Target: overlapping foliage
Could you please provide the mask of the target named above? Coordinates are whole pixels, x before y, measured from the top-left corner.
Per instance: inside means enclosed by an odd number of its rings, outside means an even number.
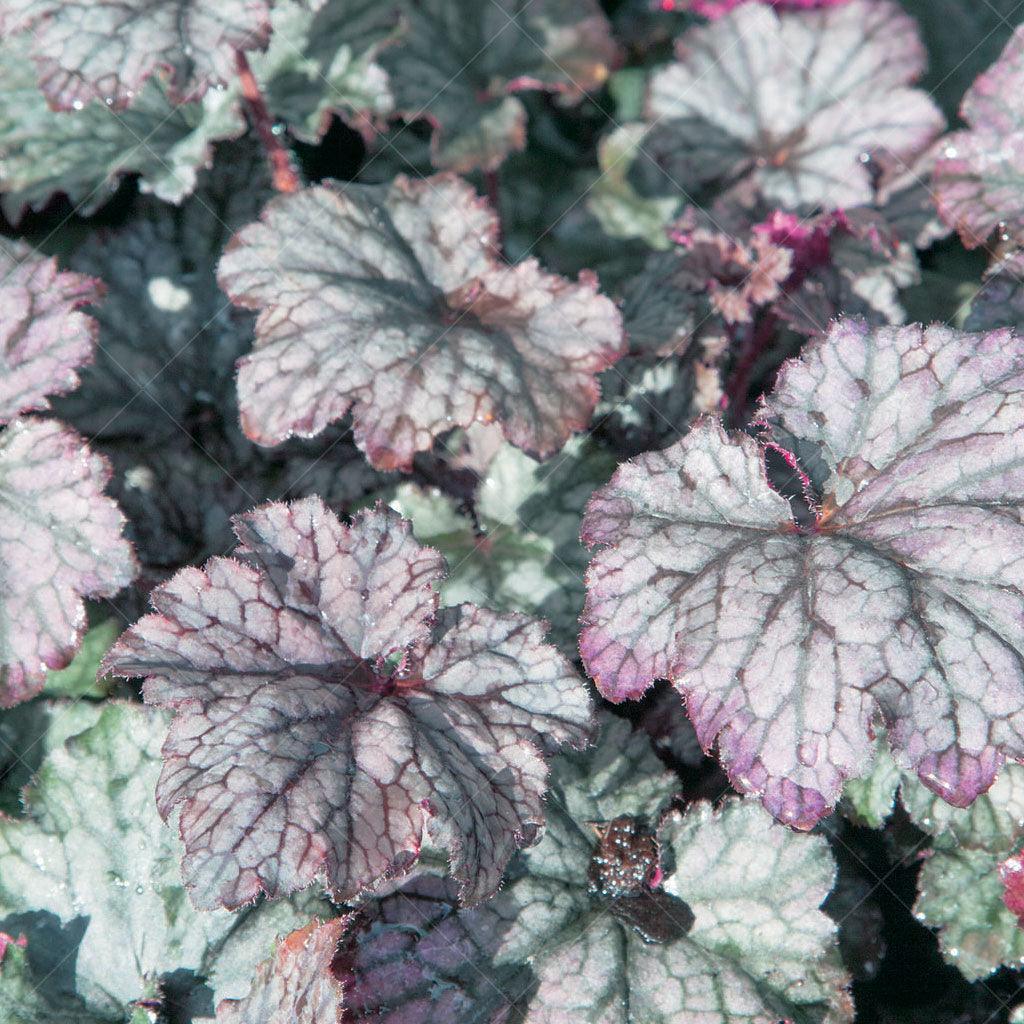
[[[456,1022],[735,1024],[1004,1020],[1020,1001],[1024,933],[1024,180],[1021,173],[1023,0],[584,0],[156,0],[12,0],[0,19],[0,667],[0,1024]]]

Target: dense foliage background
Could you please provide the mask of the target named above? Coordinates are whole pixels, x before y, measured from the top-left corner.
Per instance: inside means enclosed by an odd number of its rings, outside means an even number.
[[[1024,1001],[1024,686],[1023,451],[1024,0],[161,0],[7,0],[0,16],[0,1024],[141,1021],[769,1022],[777,1020],[994,1024],[1017,1019]]]

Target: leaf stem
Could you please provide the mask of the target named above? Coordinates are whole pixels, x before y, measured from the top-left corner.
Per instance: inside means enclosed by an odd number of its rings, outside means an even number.
[[[772,342],[778,322],[774,312],[768,310],[759,319],[737,359],[736,365],[726,388],[729,416],[734,426],[742,426],[745,412],[748,405],[748,392],[754,367]]]
[[[295,192],[300,189],[301,183],[290,153],[274,131],[273,122],[261,90],[244,53],[240,50],[235,50],[235,61],[242,91],[252,124],[259,136],[271,167],[273,185],[279,192]]]

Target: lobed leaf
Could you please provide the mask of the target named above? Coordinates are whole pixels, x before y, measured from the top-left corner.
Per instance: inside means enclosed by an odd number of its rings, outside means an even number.
[[[1024,828],[1024,766],[1014,763],[1006,766],[989,789],[966,808],[958,808],[947,803],[922,784],[914,774],[900,771],[883,740],[876,743],[874,766],[867,775],[846,784],[844,799],[860,819],[873,828],[880,828],[892,811],[897,794],[910,819],[922,830],[933,835],[933,849],[982,849],[994,853],[1007,853],[1016,844]]]
[[[323,137],[335,112],[358,125],[361,119],[389,114],[394,104],[388,75],[378,61],[380,50],[394,40],[398,18],[396,6],[371,0],[330,0],[318,5],[299,0],[280,0],[273,8],[271,18],[273,33],[266,53],[253,55],[250,65],[263,90],[269,110],[279,123],[286,124],[297,138],[312,143]]]
[[[471,0],[406,0],[400,6],[408,25],[399,44],[382,53],[381,62],[391,78],[397,109],[411,120],[426,117],[435,128],[432,156],[435,167],[462,172],[496,169],[509,153],[523,148],[526,141],[526,110],[515,93],[536,88],[577,98],[602,84],[619,56],[606,19],[595,0],[531,0],[491,0],[483,5]]]
[[[220,911],[197,913],[188,906],[178,875],[178,843],[173,831],[162,824],[153,804],[167,717],[138,705],[111,702],[90,707],[89,721],[62,745],[46,737],[50,750],[26,796],[27,818],[0,820],[0,917],[8,927],[27,933],[29,961],[35,969],[37,999],[48,1002],[71,993],[96,1020],[123,1020],[135,1000],[158,997],[161,983],[176,972],[191,971],[206,980],[217,996],[240,996],[247,990],[253,969],[277,931],[289,931],[312,913],[331,909],[314,898],[251,906],[236,914]],[[185,991],[182,998],[199,998],[199,993]],[[0,992],[6,966],[0,966]],[[57,733],[64,724],[54,715]]]
[[[678,40],[676,61],[652,76],[646,115],[658,125],[664,141],[681,150],[672,157],[683,190],[714,180],[733,183],[733,192],[750,191],[786,209],[821,206],[831,209],[870,203],[873,197],[870,159],[907,164],[944,128],[943,117],[925,92],[911,87],[925,67],[925,53],[913,21],[889,0],[853,0],[824,10],[785,13],[757,3],[746,3],[711,23],[691,29]]]
[[[440,593],[446,606],[472,601],[491,608],[542,616],[551,623],[552,637],[571,658],[576,656],[578,618],[583,602],[583,576],[588,556],[577,538],[579,518],[590,494],[610,476],[615,460],[593,443],[581,438],[571,440],[558,457],[542,465],[503,442],[495,453],[472,494],[474,517],[462,513],[455,500],[436,488],[427,489],[411,483],[400,484],[388,503],[411,522],[418,540],[439,549],[451,567]]]
[[[234,96],[214,90],[200,101],[174,105],[161,82],[147,82],[129,109],[115,112],[97,100],[72,113],[51,110],[37,87],[35,72],[16,39],[0,44],[0,205],[10,220],[18,221],[27,209],[42,210],[56,193],[64,193],[79,212],[86,216],[105,204],[126,174],[141,174],[141,188],[168,202],[178,203],[196,187],[197,169],[211,165],[213,142],[242,135],[246,126]]]
[[[949,803],[964,807],[991,786],[1005,759],[1024,759],[1024,636],[1022,628],[1019,435],[1024,427],[1024,370],[1020,340],[1004,330],[976,336],[939,326],[871,329],[858,321],[843,321],[784,366],[765,408],[766,421],[794,450],[824,490],[810,526],[797,527],[787,503],[767,482],[761,449],[750,437],[731,437],[706,420],[675,446],[627,462],[591,500],[582,527],[583,540],[599,549],[591,564],[580,644],[585,664],[604,695],[616,701],[637,697],[657,678],[669,678],[681,692],[705,750],[715,741],[732,780],[742,791],[758,793],[774,815],[808,829],[836,802],[846,779],[865,774],[870,759],[869,726],[884,718],[898,763]]]
[[[180,807],[184,876],[197,907],[240,906],[261,892],[281,896],[321,877],[341,900],[411,866],[425,837],[448,853],[466,900],[479,900],[493,892],[515,847],[534,841],[542,821],[546,769],[541,749],[586,740],[590,712],[587,694],[567,660],[544,642],[542,626],[518,615],[501,615],[467,605],[437,612],[441,557],[413,541],[408,523],[384,508],[359,514],[349,528],[313,498],[287,504],[269,504],[235,519],[240,545],[236,559],[215,558],[200,569],[184,569],[151,595],[156,611],[124,634],[107,659],[118,674],[146,676],[146,701],[176,709],[157,797],[162,815]]]
[[[234,78],[234,52],[265,48],[270,32],[268,0],[176,0],[154,4],[125,4],[116,0],[17,0],[12,26],[30,35],[29,50],[37,65],[41,88],[55,110],[80,109],[95,98],[118,108],[128,107],[149,77],[159,72],[166,80],[171,99],[176,103],[200,98],[212,84],[222,84]]]
[[[220,283],[237,304],[259,310],[255,349],[239,366],[239,399],[245,433],[260,444],[274,444],[294,434],[313,436],[351,410],[357,442],[375,467],[409,469],[415,452],[429,449],[436,436],[457,426],[498,420],[510,442],[542,457],[557,451],[574,431],[586,427],[599,394],[595,375],[624,352],[620,318],[613,304],[598,293],[594,276],[583,274],[576,284],[545,272],[531,259],[509,268],[496,259],[496,218],[464,182],[449,175],[415,181],[400,175],[388,189],[359,186],[316,186],[269,202],[259,222],[242,230],[229,245],[219,267]]]
[[[0,425],[9,422],[21,413],[49,409],[48,396],[73,390],[79,383],[78,370],[93,359],[97,330],[95,319],[78,310],[84,305],[99,301],[105,291],[100,281],[81,274],[58,271],[55,259],[35,256],[20,248],[11,253],[0,248]]]
[[[938,931],[938,942],[944,957],[972,981],[988,976],[1003,964],[1018,966],[1024,956],[1024,934],[1013,911],[1004,903],[1004,884],[1000,874],[999,856],[983,849],[953,849],[941,851],[925,860],[918,881],[919,894],[914,906],[915,917]]]
[[[995,64],[977,79],[964,97],[960,112],[970,129],[949,136],[936,164],[934,175],[935,196],[941,218],[958,231],[963,242],[969,248],[984,246],[991,235],[998,232],[1002,240],[1019,244],[1024,238],[1024,103],[1019,99],[1024,83],[1024,26],[1017,29]]]
[[[48,670],[62,668],[70,662],[86,630],[84,597],[111,597],[134,578],[136,565],[130,544],[121,536],[124,520],[114,501],[102,494],[109,477],[109,467],[100,456],[93,454],[77,434],[57,422],[32,419],[16,419],[0,435],[0,504],[6,509],[0,529],[0,706],[11,706],[41,690]]]

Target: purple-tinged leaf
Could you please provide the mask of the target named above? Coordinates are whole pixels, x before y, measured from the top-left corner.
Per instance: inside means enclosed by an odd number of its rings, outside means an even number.
[[[976,80],[964,98],[960,114],[970,129],[948,136],[935,169],[934,185],[939,212],[944,220],[958,231],[965,245],[970,248],[982,246],[997,231],[1002,241],[1024,242],[1024,48],[1024,27],[1020,27],[1009,41],[996,63]]]
[[[0,504],[5,510],[0,529],[0,706],[11,706],[41,690],[48,669],[61,669],[70,662],[86,630],[84,597],[111,597],[132,580],[136,567],[130,544],[121,536],[124,519],[114,502],[102,493],[110,474],[105,460],[91,452],[79,436],[59,423],[22,418],[9,424],[0,435]]]
[[[809,219],[778,211],[752,229],[754,236],[760,236],[790,253],[791,270],[771,308],[780,319],[797,332],[813,338],[826,330],[839,315],[862,316],[871,323],[902,323],[906,316],[899,300],[899,289],[916,283],[920,274],[911,246],[900,241],[881,215],[870,209],[860,208],[847,212],[826,213]]]
[[[272,958],[258,965],[249,995],[240,1000],[224,1000],[217,1007],[216,1019],[219,1024],[341,1024],[343,986],[330,968],[348,919],[338,918],[322,924],[315,921],[280,940]]]
[[[948,802],[964,807],[991,785],[1005,758],[1024,759],[1024,587],[1021,444],[1024,427],[1024,345],[1006,330],[975,336],[939,326],[874,329],[848,319],[783,367],[764,417],[824,463],[823,496],[812,523],[798,528],[786,501],[767,484],[761,447],[706,420],[672,448],[627,462],[591,500],[581,532],[599,550],[591,564],[580,645],[585,663],[605,696],[617,701],[639,696],[656,678],[669,678],[680,690],[704,748],[717,741],[723,763],[740,790],[759,794],[771,812],[790,824],[809,829],[836,802],[845,779],[865,774],[870,760],[869,724],[879,715],[885,720],[897,761]]]
[[[768,201],[792,210],[801,206],[839,208],[872,202],[874,194],[869,159],[908,163],[944,128],[944,119],[927,94],[910,86],[925,68],[925,53],[913,21],[889,0],[853,0],[843,5],[815,11],[780,13],[759,3],[747,3],[712,23],[691,29],[678,41],[677,60],[653,76],[648,101],[648,118],[664,122],[658,130],[699,155],[705,139],[712,148],[714,164],[695,167],[696,183],[717,179],[736,183],[736,195],[758,192]],[[681,187],[692,187],[695,181],[679,180]]]
[[[778,826],[756,805],[731,799],[719,812],[697,804],[684,816],[672,813],[658,833],[667,856],[648,886],[633,886],[652,864],[652,840],[636,823],[636,816],[656,811],[672,788],[645,740],[621,721],[612,723],[594,752],[555,759],[548,826],[540,843],[516,858],[503,891],[477,908],[458,909],[453,891],[438,879],[422,876],[374,905],[352,928],[340,962],[347,968],[346,1011],[354,1022],[463,1024],[512,1020],[533,1024],[599,1021],[603,1024],[775,1024],[782,1019],[837,1023],[853,1016],[841,991],[845,978],[833,961],[834,926],[818,908],[833,882],[834,867],[823,837],[799,837]],[[640,841],[642,868],[616,896],[594,890],[587,874],[603,851],[585,821],[597,821],[604,836],[617,831],[631,849]],[[647,794],[635,784],[646,780]]]
[[[0,425],[24,412],[49,408],[47,397],[74,389],[80,383],[76,370],[92,361],[97,332],[96,320],[78,310],[81,306],[97,301],[103,296],[103,288],[99,281],[81,274],[58,271],[55,259],[30,255],[22,249],[11,254],[0,248]]]
[[[973,331],[988,331],[999,328],[1008,328],[1024,332],[1024,252],[1017,250],[996,261],[987,269],[980,289],[974,294],[964,325],[965,329]]]
[[[239,363],[239,397],[244,431],[259,444],[275,444],[294,434],[311,437],[352,410],[356,440],[375,467],[409,469],[415,452],[429,449],[439,434],[474,422],[498,420],[511,443],[543,457],[553,453],[576,431],[587,426],[600,391],[594,376],[623,354],[621,319],[613,303],[598,293],[594,275],[584,274],[576,283],[545,272],[531,259],[509,268],[496,258],[496,216],[465,182],[448,175],[416,181],[400,175],[388,189],[359,186],[317,186],[270,201],[260,221],[242,230],[229,245],[219,267],[220,283],[237,304],[260,310],[254,352]]]
[[[537,89],[577,97],[602,85],[619,55],[606,20],[596,0],[534,0],[527,4],[513,0],[406,0],[400,5],[409,25],[400,43],[382,53],[381,62],[389,73],[398,109],[411,120],[426,117],[436,129],[431,154],[436,167],[462,172],[497,168],[509,153],[523,148],[526,141],[526,110],[515,93]]]
[[[200,98],[211,84],[224,83],[234,78],[234,51],[265,48],[270,32],[268,0],[178,0],[172,3],[125,4],[119,0],[20,0],[14,26],[26,32],[22,37],[38,67],[41,87],[54,109],[79,109],[95,98],[119,108],[127,107],[149,77],[157,73],[166,77],[171,98],[179,102]]]
[[[323,877],[332,893],[344,899],[412,865],[425,835],[448,852],[467,901],[493,893],[515,848],[534,840],[542,823],[546,768],[541,750],[563,743],[582,744],[587,738],[590,710],[585,688],[566,659],[543,641],[543,626],[518,615],[501,615],[467,605],[437,612],[441,557],[413,541],[408,523],[386,509],[365,512],[346,527],[316,498],[288,504],[270,504],[237,518],[238,559],[215,558],[200,569],[185,569],[151,595],[157,612],[139,621],[115,646],[106,663],[117,673],[146,676],[146,701],[178,710],[167,741],[157,803],[165,817],[180,806],[186,882],[198,907],[240,906],[261,891],[281,895]]]

